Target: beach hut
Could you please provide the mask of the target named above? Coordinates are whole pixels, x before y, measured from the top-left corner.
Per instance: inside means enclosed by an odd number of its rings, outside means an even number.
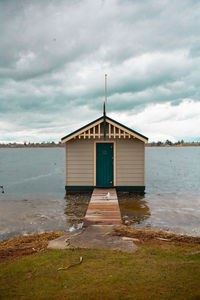
[[[71,133],[63,137],[61,140],[65,145],[66,161],[66,178],[65,187],[66,193],[75,191],[79,192],[93,190],[94,187],[109,188],[114,187],[118,190],[125,191],[145,191],[145,144],[148,140],[148,138],[141,134],[114,120],[107,116],[104,109],[104,114],[99,118]]]
[[[120,191],[145,191],[145,144],[148,140],[147,137],[108,117],[106,113],[107,109],[107,75],[105,75],[105,99],[103,116],[67,135],[62,138],[61,142],[65,144],[66,166],[66,176],[65,187],[66,193],[71,192],[92,191],[95,187],[104,188],[109,188],[114,187]]]

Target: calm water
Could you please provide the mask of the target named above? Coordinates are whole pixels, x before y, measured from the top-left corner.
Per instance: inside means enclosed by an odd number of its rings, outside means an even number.
[[[64,182],[65,173],[64,166],[64,149],[60,148],[54,148],[44,149],[39,148],[35,149],[0,149],[0,185],[4,186],[5,193],[0,193],[0,239],[4,239],[18,235],[55,230],[65,230],[72,229],[80,225],[86,210],[90,195],[69,196],[65,199]],[[119,195],[121,213],[125,224],[141,228],[147,227],[165,230],[172,232],[181,233],[200,236],[200,147],[180,148],[175,148],[146,148],[146,192],[145,196],[141,196]]]

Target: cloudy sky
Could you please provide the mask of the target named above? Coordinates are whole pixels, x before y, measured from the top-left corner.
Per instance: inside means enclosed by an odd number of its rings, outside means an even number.
[[[87,123],[101,116],[104,97],[104,74],[108,73],[108,115],[122,123],[149,137],[150,141],[156,141],[169,139],[175,141],[182,138],[187,141],[196,140],[200,141],[200,1],[196,0],[89,0],[83,1],[73,0],[33,0],[0,0],[0,142],[49,141],[59,141],[61,137]]]

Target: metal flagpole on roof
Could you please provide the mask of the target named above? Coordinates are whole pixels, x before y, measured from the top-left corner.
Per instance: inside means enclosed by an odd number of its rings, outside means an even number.
[[[107,74],[105,74],[105,95],[104,110],[104,140],[106,140],[106,120],[107,106]]]
[[[107,113],[107,74],[105,74],[105,116]]]

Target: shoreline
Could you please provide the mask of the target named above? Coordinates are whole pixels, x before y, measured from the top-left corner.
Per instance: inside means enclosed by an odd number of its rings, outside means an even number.
[[[54,143],[39,143],[21,144],[15,143],[5,144],[1,144],[0,142],[0,149],[12,149],[21,148],[25,149],[30,148],[64,148],[65,146],[65,144],[59,143],[58,144]],[[157,142],[153,142],[151,143],[147,143],[146,142],[145,147],[149,148],[147,147],[165,148],[174,147],[178,148],[187,147],[200,147],[200,142],[186,142],[182,144],[173,143],[171,144],[164,144],[166,143],[159,144],[155,143]]]
[[[180,145],[182,146],[178,145],[170,145],[172,146],[168,145],[163,145],[159,146],[147,144],[145,144],[145,147],[148,148],[177,148],[192,147],[200,147],[200,145],[195,145],[191,144],[187,145]]]
[[[52,232],[46,232],[39,234],[31,234],[31,235],[15,237],[7,240],[0,241],[0,262],[4,261],[8,259],[14,259],[25,255],[29,255],[40,252],[46,250],[48,245],[49,241],[53,240],[66,234],[66,232],[54,231]],[[157,245],[168,244],[176,246],[191,245],[195,246],[200,245],[200,237],[196,237],[185,235],[180,235],[166,232],[162,231],[158,231],[149,229],[143,229],[131,228],[124,225],[115,226],[110,234],[112,236],[117,236],[123,238],[125,237],[131,239],[138,244],[155,244]]]
[[[0,149],[24,149],[39,148],[53,148],[51,149],[58,148],[64,148],[64,144],[61,146],[58,145],[54,146],[2,146],[4,147],[0,146]]]
[[[64,148],[64,144],[63,143],[60,147],[59,145],[53,146],[48,146],[50,145],[46,146],[0,146],[0,149],[24,149],[41,148],[39,149],[44,148],[53,148],[51,149],[58,148]],[[145,148],[181,148],[188,147],[186,148],[191,147],[200,147],[200,145],[192,145],[194,144],[186,145],[170,145],[172,146],[166,145],[157,146],[155,145],[145,144]]]

